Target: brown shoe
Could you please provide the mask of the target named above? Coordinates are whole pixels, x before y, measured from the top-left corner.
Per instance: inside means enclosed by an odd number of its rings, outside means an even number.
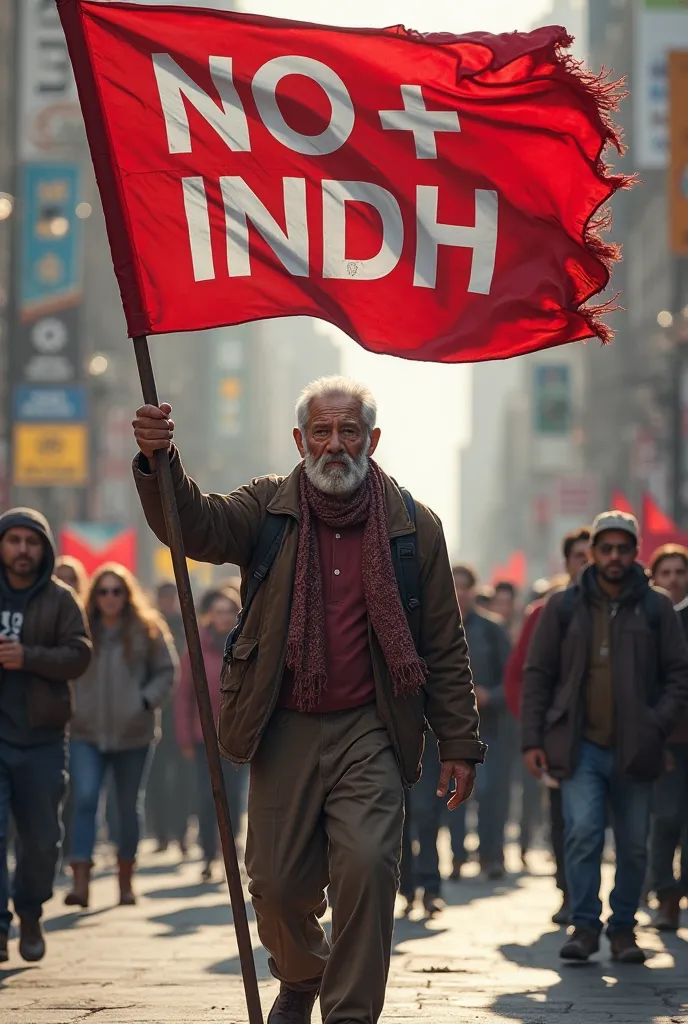
[[[574,932],[567,940],[560,950],[560,958],[567,960],[580,961],[587,961],[589,957],[599,951],[599,937],[598,933],[592,930],[583,928],[575,928]]]
[[[644,963],[646,959],[646,954],[637,944],[636,936],[633,931],[616,932],[608,935],[611,947],[612,959],[619,962],[626,963]]]
[[[677,931],[680,925],[681,901],[681,895],[679,891],[670,891],[663,894],[659,900],[659,907],[654,917],[653,926],[660,931]]]
[[[267,1024],[311,1024],[312,1011],[318,995],[317,991],[295,991],[282,984],[279,995],[268,1015]]]
[[[37,962],[43,959],[46,950],[46,946],[40,921],[36,919],[20,918],[20,928],[19,951],[22,958],[28,962]]]
[[[72,887],[65,897],[65,905],[86,908],[89,906],[89,894],[91,870],[92,866],[90,862],[73,862],[71,866],[73,878],[73,882]]]
[[[119,905],[134,905],[136,902],[136,897],[132,890],[132,878],[135,865],[135,860],[124,860],[118,857],[118,875],[120,894]]]
[[[0,933],[0,963],[4,963],[8,961],[9,957],[8,948],[8,935],[4,933]]]

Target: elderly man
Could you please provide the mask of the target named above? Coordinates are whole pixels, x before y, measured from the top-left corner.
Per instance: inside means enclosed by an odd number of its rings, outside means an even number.
[[[308,1024],[319,992],[324,1024],[374,1024],[382,1011],[390,954],[403,818],[404,787],[413,785],[419,776],[426,718],[437,737],[441,769],[437,793],[444,795],[455,780],[448,806],[455,808],[472,792],[476,765],[484,756],[466,645],[441,524],[431,511],[418,503],[414,525],[401,491],[372,459],[380,438],[374,398],[366,388],[344,378],[325,378],[307,387],[297,404],[294,437],[302,462],[287,478],[262,477],[226,496],[204,495],[186,475],[174,445],[170,405],[140,408],[133,426],[140,451],[133,469],[147,521],[162,542],[167,539],[151,455],[168,448],[187,554],[193,559],[241,565],[245,586],[264,522],[270,514],[284,517],[286,524],[276,559],[225,659],[218,738],[224,754],[237,762],[252,761],[246,865],[261,939],[270,954],[270,968],[282,987],[268,1019],[271,1024]],[[414,534],[420,586],[419,605],[404,613],[395,576],[389,542]],[[325,889],[330,883],[335,894],[331,946],[318,922],[326,908]],[[418,617],[419,650],[412,640],[411,617]]]

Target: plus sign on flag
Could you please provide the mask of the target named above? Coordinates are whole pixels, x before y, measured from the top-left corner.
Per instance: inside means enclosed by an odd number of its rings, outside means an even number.
[[[619,143],[608,115],[617,97],[614,87],[583,71],[563,51],[571,40],[559,26],[506,35],[424,36],[401,28],[350,30],[184,6],[158,6],[100,0],[56,0],[68,40],[130,335],[196,330],[285,315],[310,315],[332,322],[369,350],[411,358],[447,362],[502,358],[610,332],[589,300],[607,286],[615,250],[596,235],[601,206],[626,180],[610,173],[601,159],[604,147]]]

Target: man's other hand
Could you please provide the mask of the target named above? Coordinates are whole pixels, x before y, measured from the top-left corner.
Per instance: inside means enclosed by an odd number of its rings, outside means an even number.
[[[454,810],[471,796],[474,787],[476,770],[474,764],[466,761],[455,761],[451,762],[443,762],[437,792],[437,797],[444,797],[448,792],[451,779],[455,779],[455,788],[451,793],[447,806],[450,811]]]
[[[157,450],[169,450],[173,438],[174,422],[170,419],[171,407],[168,403],[162,403],[159,408],[152,405],[145,405],[138,410],[132,424],[134,431],[134,436],[140,450],[146,457],[151,458]]]
[[[19,670],[23,668],[24,662],[24,650],[22,645],[16,638],[0,638],[0,667],[9,670]]]
[[[540,779],[544,773],[547,773],[548,767],[546,755],[544,750],[537,748],[533,748],[526,751],[524,755],[524,762],[527,769],[535,778]]]

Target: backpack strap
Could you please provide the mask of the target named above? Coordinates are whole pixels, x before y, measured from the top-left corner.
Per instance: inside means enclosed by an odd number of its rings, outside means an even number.
[[[262,525],[249,569],[249,576],[245,599],[235,626],[228,636],[225,646],[225,658],[231,658],[233,647],[241,634],[244,622],[255,597],[261,585],[265,579],[278,553],[286,526],[287,516],[268,513]]]
[[[658,632],[661,627],[661,621],[662,613],[661,609],[662,603],[660,595],[655,592],[650,586],[645,593],[643,599],[643,606],[648,623],[653,632]]]
[[[420,623],[421,593],[420,570],[417,549],[417,537],[415,533],[395,538],[391,541],[392,560],[402,605],[408,616],[410,630],[417,651],[420,643]],[[407,489],[400,487],[399,489],[404,501],[411,523],[416,527],[416,507],[413,497]]]
[[[567,632],[575,613],[580,597],[577,587],[571,583],[565,590],[558,611],[562,638],[566,636]]]

